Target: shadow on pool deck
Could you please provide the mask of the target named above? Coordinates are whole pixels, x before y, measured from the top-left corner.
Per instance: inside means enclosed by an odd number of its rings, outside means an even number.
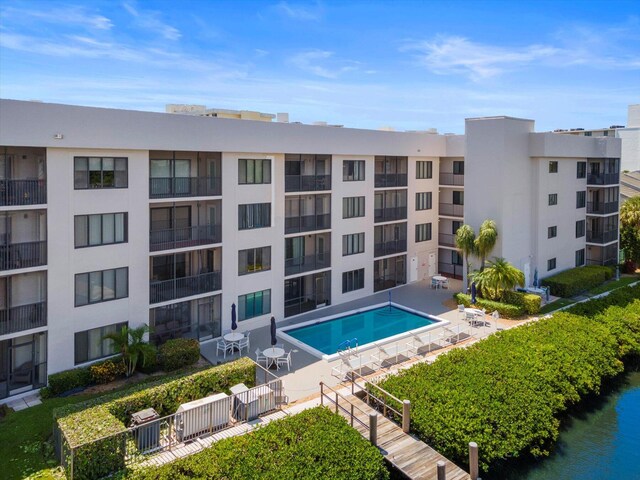
[[[380,292],[373,295],[348,302],[323,308],[277,322],[278,328],[297,324],[364,307],[389,301],[389,291],[393,302],[432,315],[440,315],[452,311],[442,303],[452,297],[453,293],[460,291],[461,284],[460,280],[450,280],[450,289],[430,289],[430,282],[423,281]],[[279,343],[283,343],[286,351],[292,350],[292,360],[291,371],[287,371],[286,367],[271,371],[274,375],[283,378],[285,392],[291,401],[298,400],[314,394],[319,390],[319,381],[334,387],[341,380],[331,375],[331,368],[339,363],[339,361],[329,363],[279,338]],[[269,326],[251,329],[249,357],[255,360],[255,351],[258,347],[261,350],[271,347]],[[239,354],[218,357],[216,350],[216,340],[202,343],[201,353],[210,363],[215,364],[239,358]]]

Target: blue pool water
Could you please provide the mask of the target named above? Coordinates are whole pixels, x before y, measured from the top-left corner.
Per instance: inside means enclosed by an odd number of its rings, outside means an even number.
[[[330,320],[286,331],[287,334],[325,354],[333,354],[337,352],[338,347],[343,341],[357,338],[360,346],[411,330],[437,323],[437,321],[393,306],[386,306],[337,318]]]

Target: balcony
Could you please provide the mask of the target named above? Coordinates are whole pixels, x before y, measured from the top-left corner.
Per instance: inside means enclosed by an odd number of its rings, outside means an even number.
[[[35,267],[39,266],[46,265],[47,261],[47,241],[34,241],[28,242],[0,245],[0,270],[10,270]]]
[[[221,195],[221,177],[160,177],[150,178],[149,183],[149,194],[151,199],[191,197],[216,196]]]
[[[285,192],[319,191],[327,190],[331,190],[331,175],[285,175]]]
[[[603,215],[617,213],[619,210],[619,202],[615,201],[616,202],[587,202],[587,214],[599,214]]]
[[[451,216],[458,217],[463,217],[464,213],[464,205],[455,204],[449,203],[439,203],[439,215]]]
[[[297,274],[322,269],[331,267],[331,255],[329,250],[325,252],[286,259],[285,260],[285,276]]]
[[[322,272],[300,277],[285,279],[284,284],[284,305],[285,317],[301,314],[331,304],[331,277],[330,272]]]
[[[375,211],[375,222],[383,222],[401,220],[407,220],[407,206],[403,207],[398,207],[376,208]]]
[[[452,234],[449,234],[439,233],[439,245],[454,247],[456,247],[455,238],[456,240],[456,235]]]
[[[150,303],[152,304],[215,291],[221,289],[221,271],[215,271],[191,276],[159,281],[150,281]]]
[[[47,315],[46,302],[42,301],[37,303],[12,307],[0,310],[0,336],[45,326],[47,325]]]
[[[464,175],[460,174],[448,173],[444,172],[439,174],[439,185],[460,186],[464,186]]]
[[[587,185],[608,185],[619,184],[620,177],[620,173],[598,173],[594,174],[587,174]]]
[[[290,217],[285,217],[285,234],[307,232],[317,230],[331,229],[331,215],[327,212],[326,214],[322,214]]]
[[[612,242],[617,241],[619,234],[618,229],[602,232],[597,231],[595,232],[587,230],[586,241],[588,243],[597,243],[604,244]]]
[[[384,242],[374,244],[374,257],[378,257],[395,254],[401,253],[405,253],[407,249],[407,243],[406,239],[401,239]]]
[[[461,279],[463,278],[463,265],[452,264],[450,263],[438,262],[438,271],[440,275],[444,275],[452,278]]]
[[[205,225],[203,226],[195,226],[179,228],[156,230],[150,232],[150,251],[157,251],[198,246],[210,244],[220,243],[222,238],[221,233],[221,225]]]
[[[375,188],[405,187],[407,186],[407,173],[389,173],[383,174],[375,173]]]
[[[18,206],[31,205],[46,204],[46,181],[42,179],[40,180],[0,180],[0,206]]]

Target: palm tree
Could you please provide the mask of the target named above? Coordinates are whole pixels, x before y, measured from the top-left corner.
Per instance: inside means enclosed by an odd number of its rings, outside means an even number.
[[[640,197],[636,196],[629,199],[620,207],[620,247],[624,250],[625,258],[628,270],[631,274],[635,269],[636,265],[640,260]]]
[[[455,240],[456,247],[463,253],[465,264],[465,268],[463,282],[464,287],[468,287],[468,282],[470,263],[469,258],[475,251],[475,233],[473,229],[470,225],[464,224],[457,230]]]
[[[127,377],[131,376],[134,372],[140,358],[144,367],[147,359],[155,352],[155,348],[144,341],[144,335],[151,330],[146,324],[131,330],[128,326],[124,326],[119,332],[110,333],[104,336],[103,339],[112,339],[115,349],[121,353],[126,372]]]
[[[483,271],[485,267],[485,260],[489,255],[495,246],[497,240],[498,234],[496,223],[492,220],[485,220],[480,227],[478,235],[475,239],[475,249],[478,255],[481,259],[481,264],[480,271]]]
[[[499,300],[502,298],[504,291],[512,290],[517,286],[524,286],[525,280],[524,273],[503,258],[495,258],[495,261],[489,261],[487,267],[483,270],[474,274],[473,278],[483,297],[493,300]]]

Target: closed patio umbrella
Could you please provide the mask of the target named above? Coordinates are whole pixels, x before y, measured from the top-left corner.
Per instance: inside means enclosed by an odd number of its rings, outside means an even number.
[[[275,317],[272,316],[270,320],[270,325],[271,341],[271,345],[274,346],[277,344],[276,331],[276,322]]]
[[[533,285],[536,289],[538,286],[538,271],[536,267],[534,274]]]
[[[471,303],[474,304],[476,303],[476,286],[475,282],[472,282],[471,287]]]
[[[236,306],[234,302],[231,307],[231,329],[235,331],[237,328],[238,327],[236,319]]]

